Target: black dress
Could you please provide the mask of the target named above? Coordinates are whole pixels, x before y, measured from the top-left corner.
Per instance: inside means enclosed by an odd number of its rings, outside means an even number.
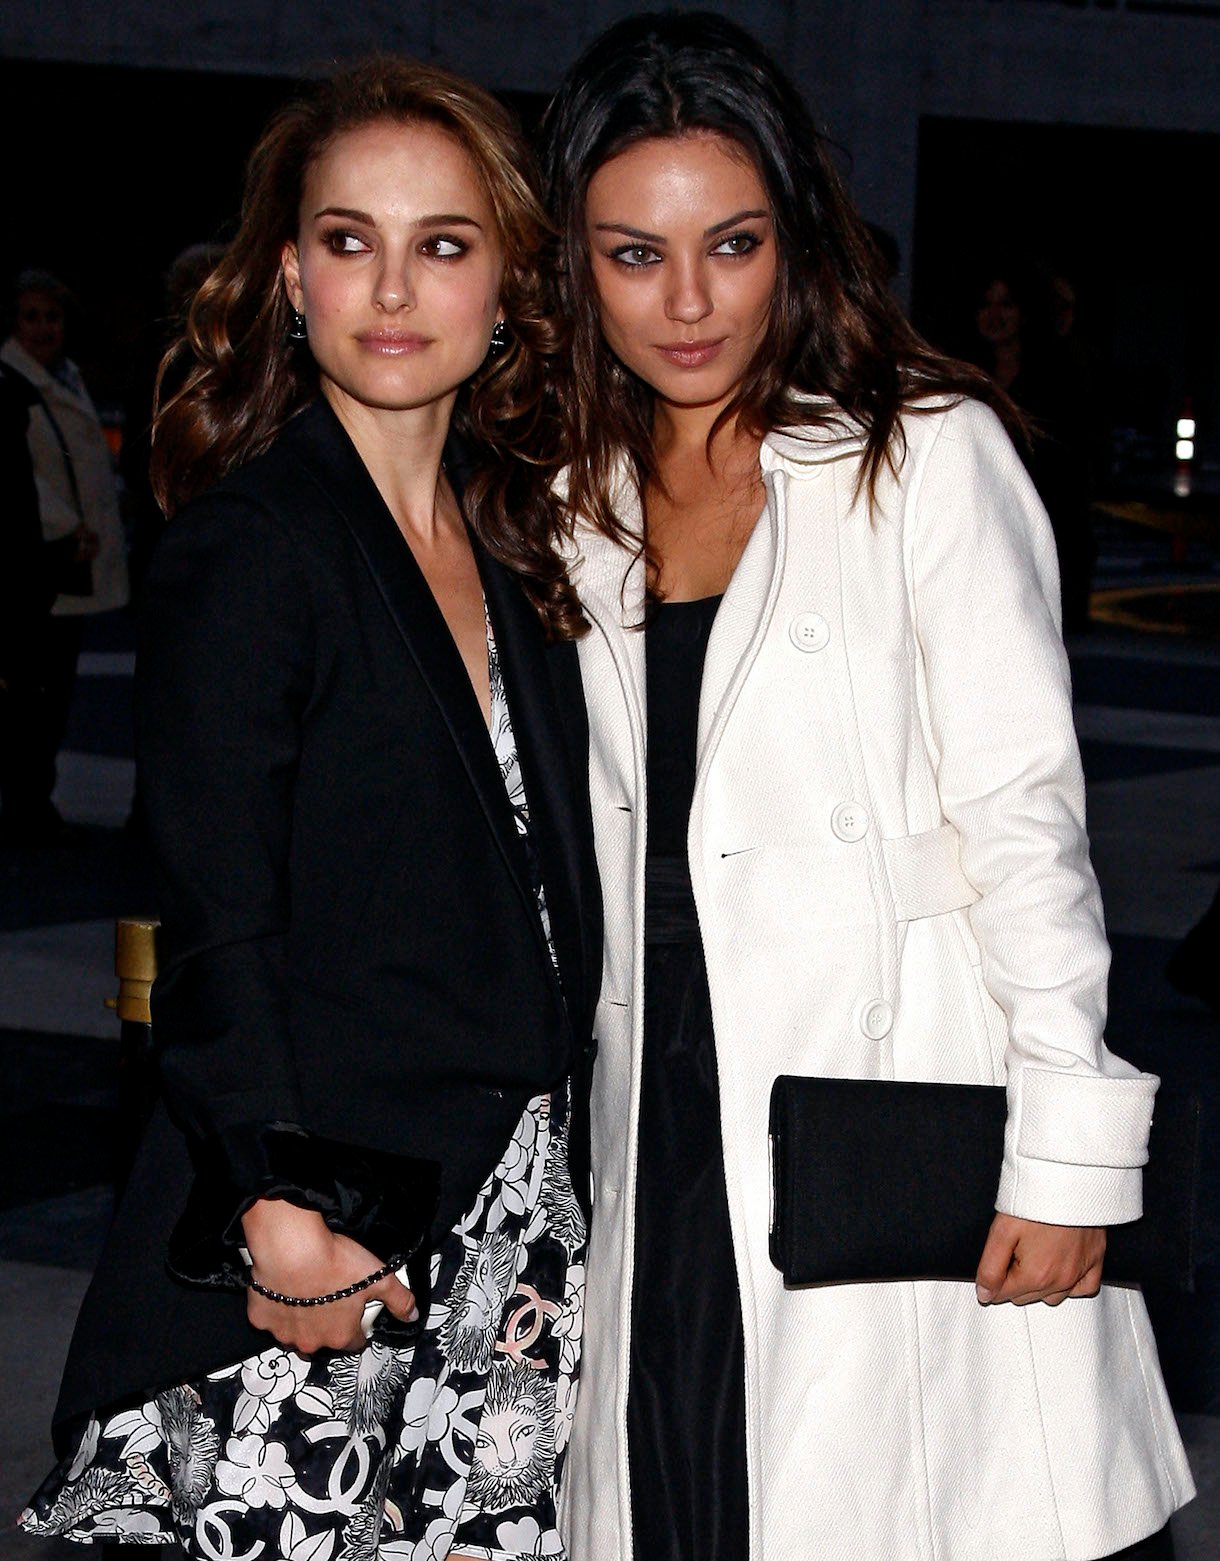
[[[649,812],[646,873],[644,1042],[635,1205],[636,1225],[628,1427],[635,1557],[642,1561],[738,1561],[748,1553],[748,1509],[745,1460],[744,1361],[740,1307],[725,1190],[716,1063],[706,971],[690,883],[686,840],[695,779],[698,704],[706,646],[720,597],[662,604],[647,628],[648,780]]]

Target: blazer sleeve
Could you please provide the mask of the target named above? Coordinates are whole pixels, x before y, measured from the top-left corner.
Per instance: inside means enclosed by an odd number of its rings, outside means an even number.
[[[1135,1220],[1141,1213],[1141,1176],[1157,1080],[1109,1053],[1103,1042],[1109,953],[1086,833],[1084,786],[1073,722],[1069,668],[1060,634],[1058,565],[1048,519],[1012,443],[991,411],[970,402],[933,416],[938,427],[913,481],[908,567],[922,667],[922,714],[945,818],[960,831],[962,868],[980,896],[968,914],[980,949],[983,983],[1007,1016],[1008,1125],[996,1208],[1015,1215],[1051,1223],[1101,1225]]]
[[[140,616],[136,684],[138,790],[157,870],[159,917],[158,971],[151,997],[162,1089],[170,1114],[187,1137],[198,1176],[234,1190],[243,1209],[274,1182],[275,1124],[296,1124],[300,1115],[286,980],[286,939],[291,915],[289,870],[294,788],[312,679],[313,643],[308,582],[297,551],[277,517],[249,500],[220,494],[193,503],[167,526],[151,563]],[[241,1209],[220,1210],[215,1195],[209,1200],[225,1224]]]

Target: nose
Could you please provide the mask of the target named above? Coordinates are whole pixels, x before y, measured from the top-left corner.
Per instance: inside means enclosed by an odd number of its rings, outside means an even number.
[[[403,258],[386,253],[376,279],[374,298],[376,305],[388,314],[414,308],[416,300],[408,262]]]
[[[713,305],[711,294],[702,267],[697,264],[685,264],[676,269],[666,303],[666,317],[677,323],[689,325],[697,323],[712,313]]]

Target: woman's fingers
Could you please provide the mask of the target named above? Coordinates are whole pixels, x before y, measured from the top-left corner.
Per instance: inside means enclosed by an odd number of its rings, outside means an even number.
[[[1026,1305],[1039,1301],[1056,1306],[1066,1298],[1095,1296],[1100,1288],[1105,1248],[1105,1231],[1099,1228],[1058,1226],[997,1214],[992,1224],[976,1276],[976,1292],[981,1303]]]
[[[247,1314],[252,1326],[270,1333],[281,1345],[307,1357],[320,1349],[344,1351],[361,1349],[366,1342],[361,1326],[365,1298],[363,1294],[324,1306],[303,1308],[286,1306],[272,1302],[250,1291],[247,1304]]]
[[[981,1304],[988,1304],[996,1299],[1007,1280],[1017,1239],[1017,1232],[1007,1216],[997,1215],[990,1228],[976,1275],[976,1294]]]
[[[389,1312],[403,1322],[413,1322],[418,1315],[418,1310],[413,1292],[399,1281],[394,1275],[390,1275],[369,1291],[366,1298],[380,1300]]]

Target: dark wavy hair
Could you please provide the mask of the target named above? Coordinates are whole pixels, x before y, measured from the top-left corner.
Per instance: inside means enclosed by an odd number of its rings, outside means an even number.
[[[453,425],[468,441],[476,464],[463,496],[471,526],[492,555],[515,571],[553,637],[574,637],[584,627],[579,606],[553,546],[556,504],[548,490],[561,456],[560,425],[550,384],[565,338],[550,292],[552,233],[539,197],[535,162],[518,124],[506,106],[476,84],[447,71],[397,56],[373,55],[316,82],[274,115],[248,158],[239,229],[192,299],[184,333],[167,351],[159,375],[150,477],[157,500],[167,514],[268,447],[288,420],[319,393],[318,373],[311,355],[287,339],[291,311],[279,270],[284,244],[297,238],[303,185],[310,168],[338,136],[379,121],[437,126],[459,142],[483,180],[495,213],[504,254],[500,299],[509,334],[508,348],[486,360],[457,401]]]
[[[904,454],[900,413],[924,395],[974,396],[992,406],[1015,429],[1021,420],[1007,398],[978,368],[940,355],[913,330],[888,288],[884,259],[843,187],[824,137],[796,89],[751,34],[717,14],[687,11],[635,14],[605,31],[573,65],[544,115],[542,158],[550,210],[561,240],[560,302],[572,326],[571,356],[560,390],[570,451],[568,518],[582,515],[619,541],[639,547],[645,539],[627,536],[610,502],[612,472],[624,453],[633,464],[640,489],[656,474],[652,429],[653,392],[615,357],[602,335],[585,222],[586,193],[600,166],[640,141],[709,132],[725,137],[747,154],[766,188],[777,238],[778,272],[767,332],[730,405],[722,411],[712,434],[734,417],[759,437],[776,428],[849,422],[867,434],[858,480],[872,500],[883,465],[895,471]],[[823,407],[810,406],[809,397],[825,398]]]

